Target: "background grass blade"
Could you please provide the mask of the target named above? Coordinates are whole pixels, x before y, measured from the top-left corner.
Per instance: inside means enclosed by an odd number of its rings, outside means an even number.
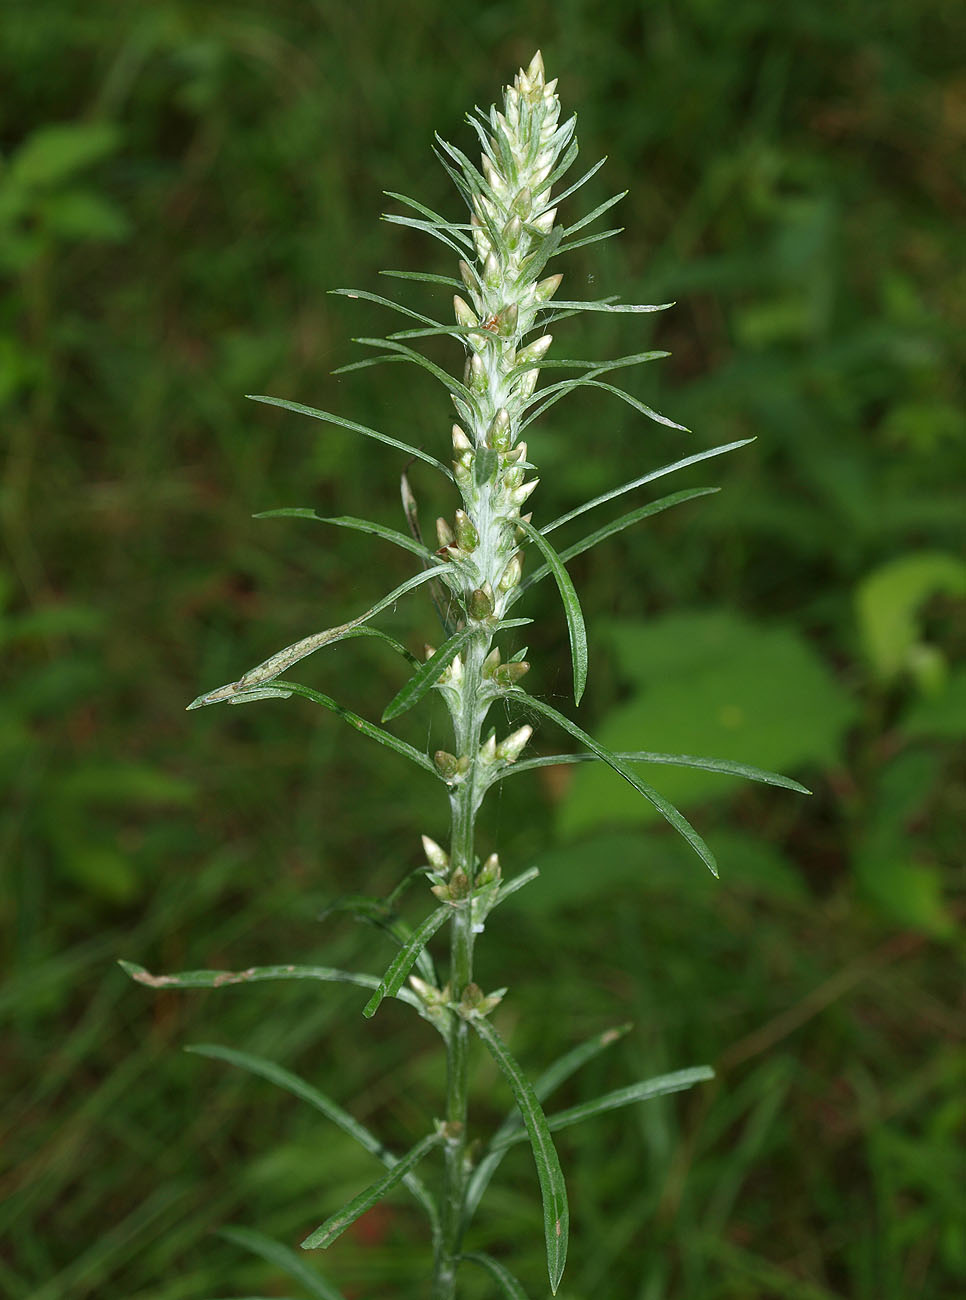
[[[639,779],[633,771],[612,752],[603,746],[564,715],[546,703],[519,690],[507,691],[507,695],[525,700],[529,706],[555,722],[584,744],[650,802],[691,846],[716,878],[718,874],[715,858],[706,843],[679,811],[654,789]]]
[[[507,1079],[523,1118],[533,1153],[542,1195],[547,1259],[551,1290],[556,1294],[566,1263],[569,1228],[569,1212],[565,1185],[557,1154],[539,1101],[531,1084],[488,1019],[475,1017],[470,1022]]]
[[[276,1265],[291,1277],[301,1283],[315,1300],[345,1300],[343,1294],[313,1269],[294,1251],[259,1232],[242,1227],[227,1227],[220,1230],[218,1235]]]
[[[428,1152],[444,1140],[439,1131],[428,1135],[395,1163],[386,1175],[372,1184],[328,1219],[301,1243],[301,1248],[305,1250],[326,1248],[352,1223],[380,1200],[402,1180]]]
[[[363,1012],[365,1018],[372,1018],[385,996],[395,996],[399,993],[421,950],[432,936],[452,914],[452,910],[447,904],[431,913],[414,932],[397,954]]]
[[[560,558],[538,530],[525,519],[521,518],[516,522],[542,553],[556,581],[566,615],[571,650],[575,704],[579,704],[585,689],[588,667],[588,652],[585,626],[579,600],[572,581]]]
[[[472,1252],[459,1257],[463,1260],[475,1263],[489,1273],[499,1284],[505,1296],[510,1300],[527,1300],[527,1296],[518,1280],[507,1270],[503,1264],[487,1254],[478,1252]]]
[[[187,1052],[212,1059],[220,1060],[261,1077],[312,1105],[341,1130],[357,1142],[391,1171],[399,1161],[375,1135],[334,1101],[304,1079],[274,1062],[255,1055],[215,1044],[199,1044],[186,1047]],[[438,1229],[438,1214],[435,1201],[421,1180],[414,1173],[410,1172],[403,1176],[403,1182],[426,1211],[435,1233]]]

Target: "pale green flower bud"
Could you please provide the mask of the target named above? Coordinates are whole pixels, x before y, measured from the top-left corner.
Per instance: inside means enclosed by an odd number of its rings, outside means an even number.
[[[499,580],[498,586],[500,591],[508,592],[519,584],[522,578],[523,566],[523,557],[522,552],[517,552],[509,562]]]
[[[463,430],[457,423],[452,426],[452,439],[454,452],[458,458],[462,458],[466,453],[472,453],[473,449],[473,445]]]
[[[550,232],[558,209],[554,208],[543,213],[538,217],[532,220],[531,225],[542,233],[547,234]]]
[[[489,583],[485,583],[484,587],[475,589],[471,594],[468,603],[468,613],[473,620],[480,622],[491,617],[494,611],[494,604],[492,590]]]
[[[470,362],[468,383],[472,390],[478,393],[486,392],[487,382],[487,373],[486,368],[478,354],[474,353]]]
[[[437,750],[434,755],[434,764],[439,774],[445,781],[450,782],[458,775],[459,769],[457,757],[445,750]]]
[[[532,210],[533,202],[533,197],[529,186],[523,186],[513,199],[512,206],[513,212],[523,220],[527,220]]]
[[[537,339],[517,354],[517,365],[523,365],[540,360],[545,355],[552,343],[553,335],[547,334]]]
[[[559,287],[563,278],[563,274],[555,274],[544,279],[536,285],[533,292],[536,299],[541,302],[546,302],[551,298]]]
[[[514,504],[518,506],[523,504],[537,487],[540,480],[537,478],[515,489],[512,494],[511,498]]]
[[[433,868],[440,871],[449,870],[449,857],[443,849],[429,837],[423,834],[422,839],[423,850],[428,864]]]
[[[483,888],[492,884],[498,883],[503,879],[498,855],[494,852],[485,861],[476,878],[476,888]]]
[[[497,757],[509,763],[515,762],[531,738],[533,730],[531,726],[525,725],[504,739],[496,750]]]
[[[458,324],[465,327],[473,327],[479,324],[479,319],[462,297],[458,295],[454,295],[453,303],[454,307],[454,311]]]
[[[479,543],[479,534],[471,519],[463,510],[458,509],[455,514],[455,532],[457,542],[461,549],[469,553],[475,550]]]
[[[525,660],[521,660],[502,665],[495,674],[495,679],[501,685],[508,687],[514,687],[530,671],[530,665]]]
[[[515,213],[506,224],[502,231],[503,238],[508,248],[512,251],[519,245],[523,232],[523,227],[519,217]]]
[[[436,520],[436,526],[437,538],[441,549],[452,545],[455,540],[455,536],[448,522],[442,516]]]
[[[500,264],[494,253],[491,250],[486,253],[483,269],[483,278],[486,284],[490,287],[495,287],[501,283],[502,275]]]
[[[494,647],[489,653],[485,659],[482,666],[482,671],[483,675],[489,677],[493,676],[500,665],[501,661],[501,655],[498,647]]]
[[[490,424],[486,437],[487,446],[498,449],[506,448],[509,444],[510,434],[510,418],[509,413],[505,407],[501,407],[497,411]]]

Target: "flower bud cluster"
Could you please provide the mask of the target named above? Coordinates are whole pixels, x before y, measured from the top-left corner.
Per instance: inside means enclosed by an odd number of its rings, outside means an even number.
[[[553,244],[554,209],[549,198],[560,156],[573,135],[574,120],[559,124],[560,106],[553,82],[547,82],[539,52],[506,90],[503,113],[494,107],[480,128],[483,141],[482,172],[464,169],[469,195],[475,263],[459,263],[466,292],[454,298],[454,311],[466,347],[465,391],[454,397],[460,421],[453,429],[454,475],[464,503],[453,525],[446,523],[438,529],[441,556],[458,564],[458,593],[469,618],[479,619],[487,604],[477,593],[485,592],[494,606],[484,617],[502,615],[509,592],[519,583],[522,571],[513,524],[537,484],[518,432],[538,380],[539,366],[553,339],[548,333],[526,342],[542,309],[559,286],[561,276],[540,277]]]

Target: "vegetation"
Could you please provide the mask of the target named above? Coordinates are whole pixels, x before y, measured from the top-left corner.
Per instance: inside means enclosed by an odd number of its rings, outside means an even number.
[[[697,823],[722,864],[721,884],[683,867],[672,839],[587,766],[505,781],[483,832],[542,877],[504,906],[479,978],[511,985],[515,1055],[535,1068],[619,1015],[635,1028],[567,1085],[567,1105],[686,1061],[710,1060],[717,1083],[561,1135],[576,1223],[563,1296],[718,1297],[954,1297],[966,1276],[955,1144],[963,1124],[961,1014],[953,981],[966,693],[961,511],[963,274],[955,253],[963,122],[956,7],[711,5],[609,6],[602,20],[568,7],[478,7],[391,6],[375,27],[361,7],[91,4],[15,4],[2,12],[0,393],[7,447],[2,486],[7,686],[0,709],[7,977],[1,1003],[17,1046],[6,1074],[0,1289],[13,1297],[307,1295],[274,1261],[246,1258],[235,1242],[247,1228],[292,1243],[313,1228],[304,1207],[347,1199],[374,1176],[369,1156],[278,1090],[172,1049],[216,1038],[318,1079],[338,1068],[339,1100],[401,1151],[424,1132],[438,1049],[413,1050],[404,1008],[385,1007],[368,1034],[345,1033],[359,993],[283,985],[157,998],[147,1034],[144,999],[112,965],[132,952],[153,969],[236,968],[294,950],[323,965],[352,965],[373,940],[332,905],[361,888],[386,893],[415,859],[424,817],[407,771],[327,720],[297,728],[289,706],[184,717],[183,700],[320,622],[319,609],[362,609],[410,571],[372,545],[372,572],[358,564],[360,539],[249,520],[250,512],[299,500],[323,514],[397,514],[396,487],[375,446],[243,403],[242,392],[291,393],[370,425],[427,432],[447,426],[446,398],[377,370],[333,380],[328,372],[356,359],[346,334],[380,332],[380,310],[323,295],[381,265],[426,270],[425,243],[369,218],[383,189],[406,190],[438,125],[453,138],[464,108],[539,40],[578,104],[587,163],[607,148],[609,186],[624,190],[623,239],[579,250],[567,276],[574,295],[679,302],[675,312],[641,318],[640,345],[673,354],[630,381],[633,394],[692,427],[694,451],[756,435],[755,444],[715,465],[721,494],[661,515],[571,563],[598,667],[581,710],[610,747],[714,753],[789,770],[817,792],[811,801],[670,768],[653,782]],[[543,423],[541,507],[550,518],[627,477],[620,468],[674,460],[684,436],[577,393]],[[394,1197],[348,1232],[326,1257],[344,1289],[368,1297],[419,1293],[424,1254],[409,1205]],[[510,1150],[473,1248],[508,1253],[531,1290],[544,1278],[525,1150]],[[399,670],[362,641],[329,651],[325,671],[358,711],[401,686]],[[565,696],[570,670],[552,589],[532,591],[534,692]],[[581,355],[613,356],[628,323],[603,317],[578,324]],[[497,1123],[511,1100],[495,1068],[474,1085],[473,1113]],[[416,650],[428,607],[415,596],[392,619],[392,634]],[[427,204],[449,211],[445,176]]]

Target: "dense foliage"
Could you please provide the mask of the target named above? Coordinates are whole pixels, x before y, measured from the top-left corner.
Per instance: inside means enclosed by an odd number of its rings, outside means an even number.
[[[161,968],[246,965],[298,947],[306,961],[346,964],[375,939],[330,908],[339,895],[391,886],[416,859],[426,814],[407,769],[291,705],[185,717],[185,702],[310,628],[347,617],[409,571],[379,547],[299,522],[251,522],[250,513],[290,503],[399,523],[398,486],[379,449],[244,402],[243,392],[280,392],[379,426],[444,456],[451,417],[444,396],[393,371],[329,377],[357,355],[346,335],[382,332],[378,309],[324,294],[381,266],[450,271],[418,235],[372,221],[385,190],[417,190],[435,210],[452,211],[447,178],[426,164],[434,128],[457,138],[462,110],[540,43],[577,104],[587,166],[607,147],[611,160],[587,207],[626,187],[622,239],[580,250],[565,271],[567,296],[677,301],[676,311],[639,320],[638,343],[673,353],[635,376],[632,391],[696,431],[661,429],[595,392],[547,415],[540,438],[547,518],[627,477],[621,470],[752,435],[756,443],[714,465],[721,494],[655,518],[573,563],[597,669],[581,709],[611,747],[714,753],[788,770],[817,791],[811,801],[684,770],[654,777],[717,851],[723,881],[706,880],[605,773],[575,768],[507,780],[487,830],[514,861],[539,863],[542,880],[508,905],[487,953],[533,1041],[514,1040],[526,1064],[625,1017],[636,1027],[571,1087],[571,1102],[683,1060],[712,1060],[720,1077],[700,1098],[657,1100],[563,1142],[575,1213],[571,1262],[562,1294],[718,1300],[755,1294],[806,1300],[941,1300],[961,1293],[965,1273],[955,1141],[966,1117],[954,1039],[963,1026],[949,956],[964,903],[959,892],[966,718],[961,355],[966,287],[957,242],[966,99],[955,53],[966,23],[946,0],[910,5],[609,4],[602,18],[575,5],[385,6],[376,25],[361,5],[43,3],[0,10],[0,278],[4,692],[0,708],[6,981],[1,1006],[18,1045],[6,1072],[0,1290],[18,1300],[114,1295],[162,1300],[297,1289],[210,1232],[230,1224],[293,1241],[320,1221],[310,1202],[346,1199],[374,1174],[368,1157],[280,1094],[172,1049],[213,1036],[313,1073],[335,1066],[355,1113],[407,1147],[425,1128],[437,1047],[412,1051],[409,1024],[392,1008],[364,1035],[349,1029],[359,996],[275,987],[158,999],[152,1012],[111,963],[129,955]],[[391,1201],[331,1251],[326,1263],[362,1297],[402,1294],[414,1224],[406,1203]],[[373,648],[332,649],[321,677],[362,714],[393,696],[403,676]],[[515,1257],[540,1237],[522,1149],[494,1185],[501,1235],[477,1243],[499,1252],[516,1224]],[[549,696],[569,690],[566,630],[547,583],[531,653]],[[628,318],[571,322],[574,355],[616,355]],[[400,607],[392,631],[411,646],[426,621],[415,600]],[[494,1069],[473,1100],[498,1119],[509,1097]],[[450,291],[425,290],[425,310],[444,312]],[[525,1279],[538,1286],[544,1265],[534,1249]],[[441,340],[432,354],[452,368],[453,344]]]

